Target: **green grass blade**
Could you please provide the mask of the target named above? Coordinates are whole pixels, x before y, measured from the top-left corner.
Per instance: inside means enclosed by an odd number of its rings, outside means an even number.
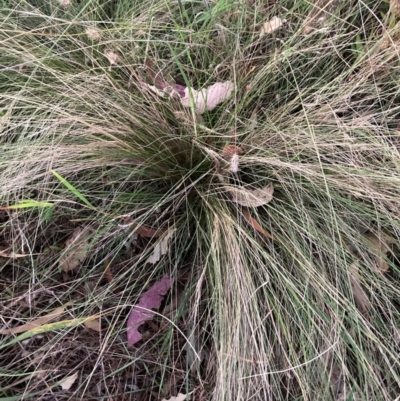
[[[55,205],[53,203],[45,202],[41,202],[33,200],[24,200],[16,204],[7,207],[1,208],[4,209],[21,209],[38,207],[41,208],[51,207]]]
[[[95,209],[95,207],[88,201],[86,197],[82,194],[71,184],[57,172],[53,170],[51,170],[52,174],[68,189],[78,198],[88,206],[93,209]]]

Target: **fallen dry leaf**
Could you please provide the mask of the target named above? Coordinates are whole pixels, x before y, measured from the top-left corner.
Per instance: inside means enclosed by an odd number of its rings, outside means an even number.
[[[71,1],[69,0],[59,0],[59,4],[62,6],[66,7],[70,5],[71,5]]]
[[[333,363],[330,369],[330,377],[331,389],[334,396],[334,400],[337,401],[345,401],[347,397],[346,396],[346,384],[345,382],[343,373],[341,369],[338,364],[334,363]]]
[[[110,266],[107,266],[107,268],[105,270],[104,276],[106,280],[108,283],[112,283],[114,279]]]
[[[393,14],[397,16],[400,16],[400,0],[390,0],[390,7]]]
[[[375,256],[376,262],[376,272],[381,274],[386,272],[390,269],[384,258],[387,253],[391,251],[389,245],[393,244],[393,241],[383,237],[383,235],[377,235],[374,233],[370,232],[365,234],[364,233],[364,237],[367,241],[367,245],[370,252]]]
[[[241,155],[243,152],[242,148],[238,146],[231,144],[229,144],[224,147],[221,154],[222,154],[222,156],[225,160],[229,161],[230,158],[236,154]]]
[[[72,375],[68,376],[60,381],[59,385],[61,386],[63,390],[69,390],[76,380],[78,376],[78,372],[77,372]]]
[[[245,190],[247,189],[228,187],[226,188],[231,195],[234,202],[242,206],[249,207],[256,207],[264,205],[268,203],[272,200],[273,196],[274,188],[272,184],[270,184],[263,188],[252,190]]]
[[[165,97],[166,95],[166,94],[163,90],[159,89],[154,85],[152,85],[145,83],[140,84],[142,85],[143,89],[148,89],[153,92],[160,97]]]
[[[158,309],[160,306],[163,298],[172,286],[172,279],[168,274],[164,276],[151,287],[141,296],[137,305],[135,305],[130,313],[127,324],[127,329],[128,345],[133,345],[141,340],[142,336],[137,329],[145,322],[152,319],[155,313],[150,309]]]
[[[171,98],[179,100],[184,107],[191,107],[192,103],[197,113],[202,114],[206,111],[211,111],[230,96],[234,88],[233,82],[229,81],[214,84],[201,90],[196,90],[180,84],[173,83],[169,83],[158,77],[157,77],[152,68],[147,62],[146,64],[148,73],[154,84],[152,85],[146,83],[142,83],[143,89],[152,91],[160,97],[165,97],[165,94],[169,95]],[[115,64],[119,59],[114,56],[110,58],[111,53],[105,56],[109,59],[111,64]]]
[[[134,229],[135,233],[141,235],[142,237],[149,238],[158,237],[162,236],[165,232],[164,230],[151,228],[144,225],[140,225],[135,222],[131,216],[125,216],[123,219],[123,226],[126,227],[131,227]]]
[[[185,87],[184,91],[184,95],[181,99],[181,102],[184,107],[190,107],[192,102],[197,113],[203,114],[206,111],[210,111],[212,110],[228,98],[229,98],[234,88],[234,84],[230,81],[227,81],[222,83],[216,83],[205,89],[199,91]]]
[[[91,27],[88,27],[85,32],[89,39],[95,40],[97,41],[101,39],[101,31],[95,28]]]
[[[162,399],[162,401],[182,401],[186,400],[187,396],[187,394],[180,393],[176,396],[173,396],[167,400],[166,398]]]
[[[75,229],[70,238],[66,242],[65,247],[65,251],[60,258],[59,264],[60,270],[66,273],[69,271],[75,270],[86,257],[88,252],[89,244],[89,239],[92,234],[92,229],[88,226],[84,227]]]
[[[266,237],[270,239],[275,240],[275,238],[267,231],[263,228],[261,226],[253,217],[251,217],[249,210],[245,208],[243,208],[242,213],[247,222],[258,232]]]
[[[196,372],[200,372],[200,366],[202,361],[202,357],[201,352],[196,352],[196,350],[200,349],[199,338],[199,332],[198,327],[195,333],[193,330],[187,337],[187,341],[183,348],[186,352],[186,360],[187,366],[189,366],[192,373]]]
[[[266,35],[275,31],[281,27],[284,23],[285,21],[280,18],[276,16],[275,16],[270,20],[265,22],[263,26],[260,31],[259,36],[261,38]]]
[[[136,233],[146,238],[148,238],[159,237],[165,233],[165,231],[163,230],[157,229],[153,229],[143,225],[140,225],[135,228]]]
[[[120,58],[118,54],[111,50],[106,50],[104,53],[104,55],[108,60],[110,64],[109,69],[111,72],[111,66],[114,65],[118,64],[119,61],[120,63]]]
[[[170,239],[172,238],[176,230],[175,228],[170,230],[166,233],[166,234],[154,247],[153,254],[147,259],[146,263],[154,264],[158,261],[160,260],[161,256],[166,254],[168,252]]]
[[[101,332],[101,324],[99,319],[95,319],[93,320],[89,320],[84,322],[84,326],[89,329],[94,331]]]
[[[361,312],[365,312],[369,310],[372,305],[360,282],[360,278],[357,263],[352,263],[349,268],[350,278],[351,283],[354,297],[356,304],[358,308]]]
[[[34,329],[45,324],[50,321],[62,314],[69,303],[61,307],[57,308],[51,312],[30,322],[23,325],[8,329],[9,328],[4,328],[0,330],[0,334],[6,335],[11,334],[16,334],[25,332],[29,330]]]

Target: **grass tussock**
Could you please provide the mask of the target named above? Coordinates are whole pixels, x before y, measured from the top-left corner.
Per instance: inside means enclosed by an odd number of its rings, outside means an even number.
[[[21,326],[66,304],[64,312],[44,331],[32,338],[0,335],[0,394],[3,400],[161,400],[182,393],[194,400],[394,400],[400,393],[399,349],[400,159],[399,25],[396,1],[309,2],[284,0],[279,2],[221,0],[211,1],[28,1],[0,0],[0,243],[1,327]],[[229,80],[235,84],[234,94],[214,110],[200,115],[169,97],[161,97],[147,88],[161,80],[198,89]],[[167,273],[175,281],[156,317],[142,328],[143,340],[129,348],[126,341],[126,319],[142,293]],[[269,204],[246,208],[233,201],[232,191],[262,188],[272,184],[275,192]],[[62,272],[59,268],[76,229],[87,230],[84,255],[75,268]],[[147,263],[163,236],[142,234],[144,229],[165,233],[173,231],[167,251],[155,264]],[[260,36],[263,23],[277,16],[285,22],[277,30]],[[47,202],[52,206],[8,209],[22,201]],[[237,173],[228,163],[227,151],[240,150]],[[62,380],[78,371],[76,380],[68,390],[60,386]],[[101,332],[78,319],[95,317],[101,326]]]

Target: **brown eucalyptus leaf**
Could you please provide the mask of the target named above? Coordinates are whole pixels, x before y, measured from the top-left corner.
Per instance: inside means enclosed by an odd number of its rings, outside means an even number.
[[[70,271],[74,270],[79,267],[80,263],[87,257],[89,246],[89,240],[92,234],[92,229],[88,226],[75,229],[70,238],[66,242],[65,246],[65,250],[60,259],[59,264],[60,270],[66,273]]]
[[[258,232],[264,236],[270,239],[275,240],[275,238],[266,230],[252,217],[251,216],[249,210],[245,208],[243,208],[242,212],[244,217],[251,226]]]
[[[390,245],[395,242],[390,239],[386,238],[382,235],[378,235],[372,232],[370,232],[363,235],[366,240],[369,251],[375,256],[376,262],[376,272],[380,274],[387,272],[390,269],[384,258],[389,251],[390,253]]]
[[[95,319],[93,320],[88,320],[84,322],[84,326],[88,329],[99,332],[103,331],[101,329],[101,324],[99,319]]]
[[[88,38],[92,40],[97,41],[101,39],[101,31],[96,28],[92,27],[88,27],[85,31],[86,34]]]
[[[238,204],[242,206],[249,207],[258,207],[266,204],[270,202],[273,198],[274,186],[271,184],[263,188],[252,190],[248,190],[241,188],[227,187],[228,192],[230,192],[233,201]]]
[[[346,384],[344,378],[343,372],[342,370],[337,363],[333,363],[330,370],[330,379],[331,387],[333,395],[335,401],[345,401],[346,393]]]
[[[280,18],[276,16],[273,17],[273,18],[268,21],[266,21],[260,31],[259,36],[260,38],[277,30],[281,27],[282,27],[285,21]]]
[[[59,384],[62,388],[64,390],[69,390],[76,380],[78,376],[78,372],[66,377],[59,382]]]
[[[153,253],[148,259],[145,263],[149,263],[154,264],[160,260],[161,256],[165,255],[168,251],[169,247],[169,242],[170,240],[173,236],[176,230],[175,228],[170,230],[169,230],[163,238],[159,240],[159,241],[154,247]]]
[[[184,90],[184,95],[181,99],[181,104],[185,107],[190,107],[193,100],[193,105],[197,113],[202,114],[206,111],[211,111],[228,98],[229,98],[234,88],[234,84],[230,80],[222,83],[216,83],[207,88],[198,91],[194,89],[190,89],[186,87]]]

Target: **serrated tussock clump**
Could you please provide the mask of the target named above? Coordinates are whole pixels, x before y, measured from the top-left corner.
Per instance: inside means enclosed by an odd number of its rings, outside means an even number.
[[[393,401],[400,394],[398,362],[399,312],[399,172],[400,116],[397,2],[248,1],[240,5],[221,1],[198,2],[132,1],[95,2],[21,1],[0,1],[0,322],[1,398],[51,400],[64,398],[130,400],[187,398],[205,400],[351,400]]]

